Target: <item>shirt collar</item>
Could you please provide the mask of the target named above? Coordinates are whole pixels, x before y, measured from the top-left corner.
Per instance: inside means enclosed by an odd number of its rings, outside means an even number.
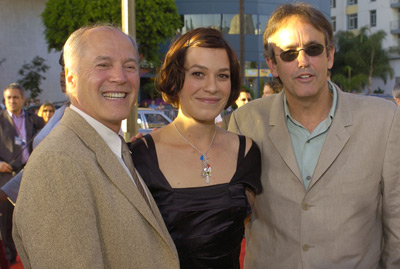
[[[20,115],[18,116],[7,110],[7,111],[10,116],[10,117],[15,118],[23,118],[25,116],[25,112],[24,109],[22,109]]]
[[[337,91],[336,89],[330,81],[328,81],[328,84],[329,90],[333,95],[333,99],[332,106],[330,110],[329,115],[333,120],[335,112],[336,111],[337,101]],[[286,97],[285,93],[284,96],[284,104],[285,118],[289,118],[293,120],[293,119],[290,114],[290,112],[288,108]]]
[[[88,124],[92,126],[115,154],[120,158],[122,158],[121,145],[122,142],[119,136],[122,132],[120,129],[119,134],[117,134],[112,130],[92,117],[87,114],[75,106],[71,104],[70,107],[73,110],[83,117],[88,123]]]

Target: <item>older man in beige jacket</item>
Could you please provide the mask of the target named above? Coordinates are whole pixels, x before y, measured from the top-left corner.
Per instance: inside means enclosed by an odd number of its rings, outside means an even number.
[[[20,255],[25,268],[179,268],[177,252],[155,203],[148,190],[136,176],[135,171],[128,168],[132,166],[132,159],[123,159],[124,145],[119,136],[121,121],[126,118],[137,97],[139,86],[139,60],[135,41],[117,29],[109,26],[82,27],[71,35],[64,46],[67,92],[71,101],[71,108],[67,108],[59,126],[35,149],[29,162],[25,169],[15,210],[13,235]]]

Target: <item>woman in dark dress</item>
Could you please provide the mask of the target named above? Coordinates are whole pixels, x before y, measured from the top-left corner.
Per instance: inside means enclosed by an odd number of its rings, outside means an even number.
[[[240,247],[244,232],[244,221],[248,215],[251,202],[255,194],[261,192],[260,173],[260,152],[256,144],[251,139],[231,133],[215,125],[216,116],[235,101],[239,95],[240,83],[240,75],[238,61],[232,49],[224,39],[219,31],[209,28],[198,28],[178,38],[171,46],[156,81],[156,87],[162,94],[165,101],[179,108],[178,116],[172,123],[131,144],[132,155],[136,168],[152,193],[177,248],[182,268],[239,268]]]

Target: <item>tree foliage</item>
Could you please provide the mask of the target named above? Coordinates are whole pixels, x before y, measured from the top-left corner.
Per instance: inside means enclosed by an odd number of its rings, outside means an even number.
[[[89,1],[73,0],[48,0],[44,11],[42,15],[43,22],[45,26],[45,37],[47,41],[49,50],[54,49],[60,51],[67,38],[73,31],[82,26],[100,22],[106,22],[121,26],[121,0],[93,0]],[[182,23],[175,4],[175,0],[135,0],[136,18],[136,38],[139,45],[139,51],[147,61],[156,62],[159,58],[158,52],[159,48],[159,44],[164,42],[168,38],[173,37],[177,29],[181,27]]]
[[[336,34],[337,48],[335,58],[335,64],[333,68],[333,73],[332,80],[340,85],[345,91],[359,91],[368,84],[368,93],[371,93],[372,78],[377,77],[382,79],[386,83],[388,76],[393,77],[393,71],[390,65],[390,61],[389,52],[382,48],[382,43],[387,33],[381,30],[371,34],[368,27],[362,27],[357,35],[351,31],[341,31]]]
[[[38,56],[35,56],[31,63],[24,64],[18,73],[23,77],[17,81],[26,89],[24,90],[30,91],[30,98],[34,99],[43,91],[40,87],[42,80],[46,79],[42,74],[48,70],[49,66],[45,64],[45,59]]]
[[[153,78],[149,78],[144,80],[141,82],[141,100],[147,99],[151,99],[153,100],[157,99],[162,98],[161,94],[155,89],[154,80]]]

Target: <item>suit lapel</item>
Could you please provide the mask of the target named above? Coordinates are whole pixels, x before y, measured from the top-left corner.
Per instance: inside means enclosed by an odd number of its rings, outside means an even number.
[[[334,118],[331,126],[320,154],[318,162],[314,171],[314,174],[310,183],[308,190],[310,190],[315,183],[320,179],[325,172],[332,164],[338,156],[343,149],[350,137],[346,127],[352,125],[352,115],[348,101],[345,94],[337,87],[336,88],[338,95],[338,102]]]
[[[92,151],[96,154],[97,161],[109,179],[119,190],[126,198],[142,215],[148,222],[160,235],[170,245],[166,238],[164,231],[160,227],[159,223],[154,215],[128,175],[117,158],[102,138],[98,134],[80,115],[68,108],[67,108],[63,117],[60,123],[72,129],[88,147]],[[159,214],[158,209],[154,212]],[[153,200],[153,199],[150,194],[150,200]],[[154,202],[151,203],[157,208]]]
[[[33,133],[33,124],[30,119],[27,111],[25,111],[25,124],[26,134],[26,138],[27,142],[30,141],[30,140],[34,134]]]
[[[301,183],[303,184],[300,171],[295,156],[292,145],[290,136],[287,128],[284,109],[283,104],[283,91],[274,101],[272,105],[269,123],[272,127],[269,135],[270,139],[288,167],[296,176]]]
[[[6,119],[11,127],[10,129],[12,133],[13,137],[13,138],[18,135],[12,118],[9,114],[7,110],[5,110],[4,113],[4,115]]]

